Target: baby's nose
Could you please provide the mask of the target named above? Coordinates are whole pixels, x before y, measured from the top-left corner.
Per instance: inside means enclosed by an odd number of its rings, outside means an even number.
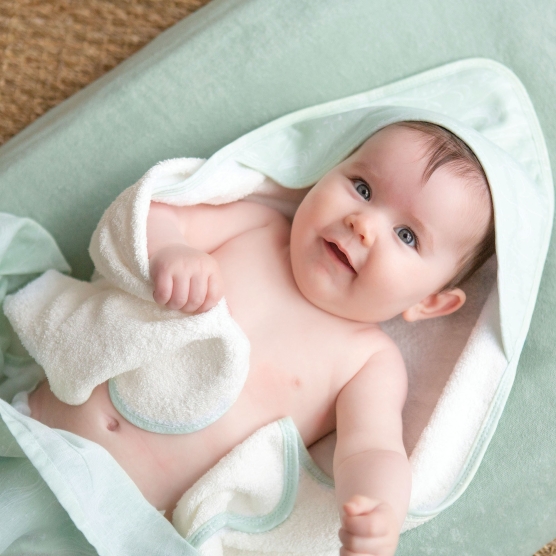
[[[360,240],[365,246],[370,247],[374,242],[376,233],[370,218],[366,215],[358,214],[354,214],[347,216],[345,221],[347,226],[352,229],[354,233],[358,235]]]

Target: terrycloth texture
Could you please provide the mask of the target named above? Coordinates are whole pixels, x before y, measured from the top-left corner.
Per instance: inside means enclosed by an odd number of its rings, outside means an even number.
[[[160,192],[180,184],[199,169],[205,161],[201,159],[184,159],[166,160],[154,166],[132,187],[123,192],[104,214],[93,235],[89,249],[96,271],[118,287],[142,299],[152,301],[152,286],[150,278],[146,236],[146,223],[151,200],[190,205],[205,202],[216,204],[233,201],[242,198],[263,184],[265,177],[258,172],[242,168],[234,163],[215,172],[206,186],[201,190],[187,189],[178,200],[169,198]]]
[[[153,300],[148,268],[146,220],[154,185],[165,179],[157,167],[135,186],[125,191],[106,212],[93,237],[91,253],[99,271],[107,277],[86,283],[51,270],[5,301],[4,310],[26,349],[45,370],[52,391],[62,401],[75,405],[85,403],[96,386],[108,380],[112,401],[121,414],[134,424],[149,431],[174,434],[188,433],[205,427],[220,417],[236,400],[244,384],[249,367],[249,342],[230,315],[224,300],[208,312],[189,316],[160,307]],[[200,162],[187,160],[180,168],[182,178]]]
[[[115,406],[130,421],[146,430],[172,434],[192,432],[208,425],[222,415],[237,398],[247,375],[249,347],[246,339],[230,317],[224,301],[209,312],[191,317],[159,307],[152,301],[144,301],[101,280],[90,284],[50,271],[5,301],[5,312],[28,351],[45,370],[51,389],[60,400],[73,405],[84,403],[89,397],[94,387],[110,379],[110,393]]]
[[[263,553],[288,554],[292,553],[335,556],[341,546],[337,535],[340,525],[332,479],[326,476],[312,461],[291,419],[285,418],[261,428],[233,450],[192,487],[180,501],[173,515],[173,526],[204,556],[218,556],[237,552],[241,554]]]
[[[0,213],[0,306],[7,294],[13,293],[45,271],[53,268],[63,272],[70,272],[69,267],[52,236],[37,223],[27,218],[20,218],[10,214]],[[42,369],[21,349],[4,314],[0,311],[0,398],[10,400],[19,391],[33,389],[44,376]]]

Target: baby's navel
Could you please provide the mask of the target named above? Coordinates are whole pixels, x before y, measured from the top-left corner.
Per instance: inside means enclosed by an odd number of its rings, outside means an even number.
[[[117,430],[120,426],[119,422],[117,419],[113,418],[109,418],[108,422],[106,426],[108,430],[112,432]]]

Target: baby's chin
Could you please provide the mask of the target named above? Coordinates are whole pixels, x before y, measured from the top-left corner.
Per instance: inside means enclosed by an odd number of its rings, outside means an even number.
[[[304,287],[298,283],[297,286],[302,296],[315,307],[330,315],[352,322],[371,325],[377,325],[382,322],[374,312],[368,311],[363,311],[355,309],[350,309],[346,304],[330,298],[330,296],[320,295],[315,289]],[[383,320],[388,320],[396,315],[385,317]]]
[[[308,275],[303,269],[297,268],[294,257],[291,257],[292,270],[293,278],[300,293],[307,301],[317,308],[329,314],[349,321],[372,325],[376,325],[382,322],[390,319],[397,315],[387,308],[383,307],[379,302],[375,303],[369,302],[368,306],[364,308],[360,304],[354,303],[350,306],[345,300],[340,298],[335,292],[332,285],[325,279],[321,281],[314,276]]]
[[[301,280],[299,277],[294,270],[293,275],[298,290],[305,300],[315,307],[327,313],[337,316],[342,316],[337,309],[334,303],[331,302],[326,292],[319,292],[317,287],[310,284],[306,284],[303,275]]]

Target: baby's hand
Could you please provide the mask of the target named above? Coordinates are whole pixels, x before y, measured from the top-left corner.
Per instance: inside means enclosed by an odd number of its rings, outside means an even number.
[[[150,263],[151,278],[154,284],[153,297],[156,303],[164,305],[170,309],[180,310],[186,313],[200,313],[208,310],[216,305],[223,295],[223,281],[218,263],[211,255],[182,244],[172,244],[161,249],[151,256]]]
[[[392,508],[389,504],[357,495],[351,497],[343,506],[343,511],[341,517],[342,527],[338,533],[343,546],[340,550],[340,556],[359,556],[363,555],[372,556],[393,556],[396,550],[399,534],[399,524]]]

